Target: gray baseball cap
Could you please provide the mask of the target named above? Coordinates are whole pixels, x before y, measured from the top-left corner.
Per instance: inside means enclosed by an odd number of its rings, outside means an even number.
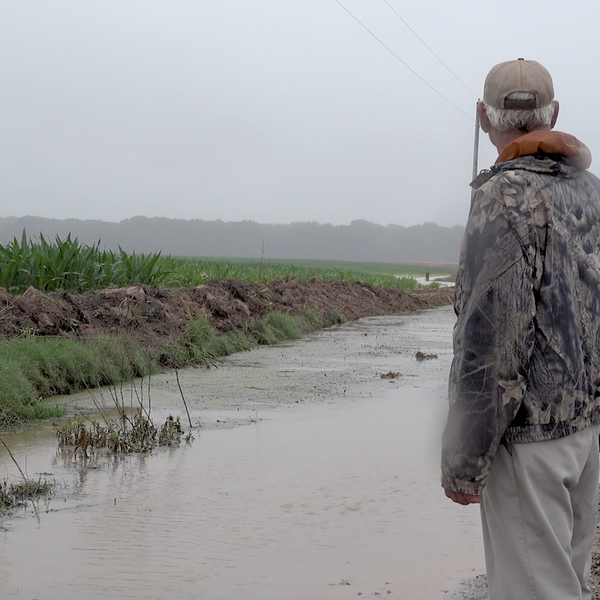
[[[544,107],[554,100],[554,89],[551,74],[537,61],[520,59],[500,63],[492,68],[486,78],[484,86],[484,100],[487,105],[501,109],[528,110]],[[517,100],[507,99],[508,95],[517,92],[526,92],[534,94],[535,99],[527,100]]]

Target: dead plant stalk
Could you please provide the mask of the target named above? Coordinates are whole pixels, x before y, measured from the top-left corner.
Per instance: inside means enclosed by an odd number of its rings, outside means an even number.
[[[179,370],[178,368],[175,368],[176,380],[178,387],[186,412],[190,429],[192,429],[193,428],[191,418],[185,397],[180,383]]]
[[[15,458],[11,451],[7,445],[1,437],[0,436],[0,441],[7,451],[9,455],[19,471],[24,481],[27,481],[27,478]]]

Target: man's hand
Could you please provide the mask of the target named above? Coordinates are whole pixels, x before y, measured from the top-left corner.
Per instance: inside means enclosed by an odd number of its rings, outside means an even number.
[[[454,502],[462,505],[477,504],[481,503],[481,496],[479,495],[469,494],[451,491],[452,490],[445,489],[445,495],[449,498]]]

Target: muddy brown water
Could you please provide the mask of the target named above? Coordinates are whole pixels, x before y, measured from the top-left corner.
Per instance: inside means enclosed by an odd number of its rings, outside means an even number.
[[[289,346],[264,348],[230,357],[219,369],[187,371],[181,381],[194,419],[204,424],[192,445],[148,455],[75,462],[57,453],[53,426],[47,424],[3,437],[30,476],[49,472],[61,487],[50,503],[27,509],[0,523],[0,598],[51,599],[112,598],[239,600],[332,600],[362,597],[420,600],[450,599],[461,580],[484,571],[477,508],[457,507],[444,498],[439,483],[439,436],[446,410],[446,380],[451,354],[452,311],[440,309],[406,316],[374,318],[316,334]],[[171,373],[152,380],[151,393],[155,414],[180,411],[181,402]],[[0,450],[0,477],[17,478],[16,469],[4,450]],[[84,395],[69,399],[73,410],[83,410],[90,399]],[[421,362],[413,359],[417,349],[439,358]],[[381,373],[399,372],[397,379],[381,380]]]

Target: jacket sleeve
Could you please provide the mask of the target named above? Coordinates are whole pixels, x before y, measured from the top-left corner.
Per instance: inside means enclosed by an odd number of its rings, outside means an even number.
[[[458,318],[454,331],[454,354],[449,381],[449,413],[442,443],[442,487],[453,491],[480,495],[504,433],[518,411],[526,385],[526,376],[534,338],[533,322],[535,311],[535,303],[528,245],[511,224],[511,189],[501,195],[490,181],[475,196],[465,234],[456,286],[455,308]]]

